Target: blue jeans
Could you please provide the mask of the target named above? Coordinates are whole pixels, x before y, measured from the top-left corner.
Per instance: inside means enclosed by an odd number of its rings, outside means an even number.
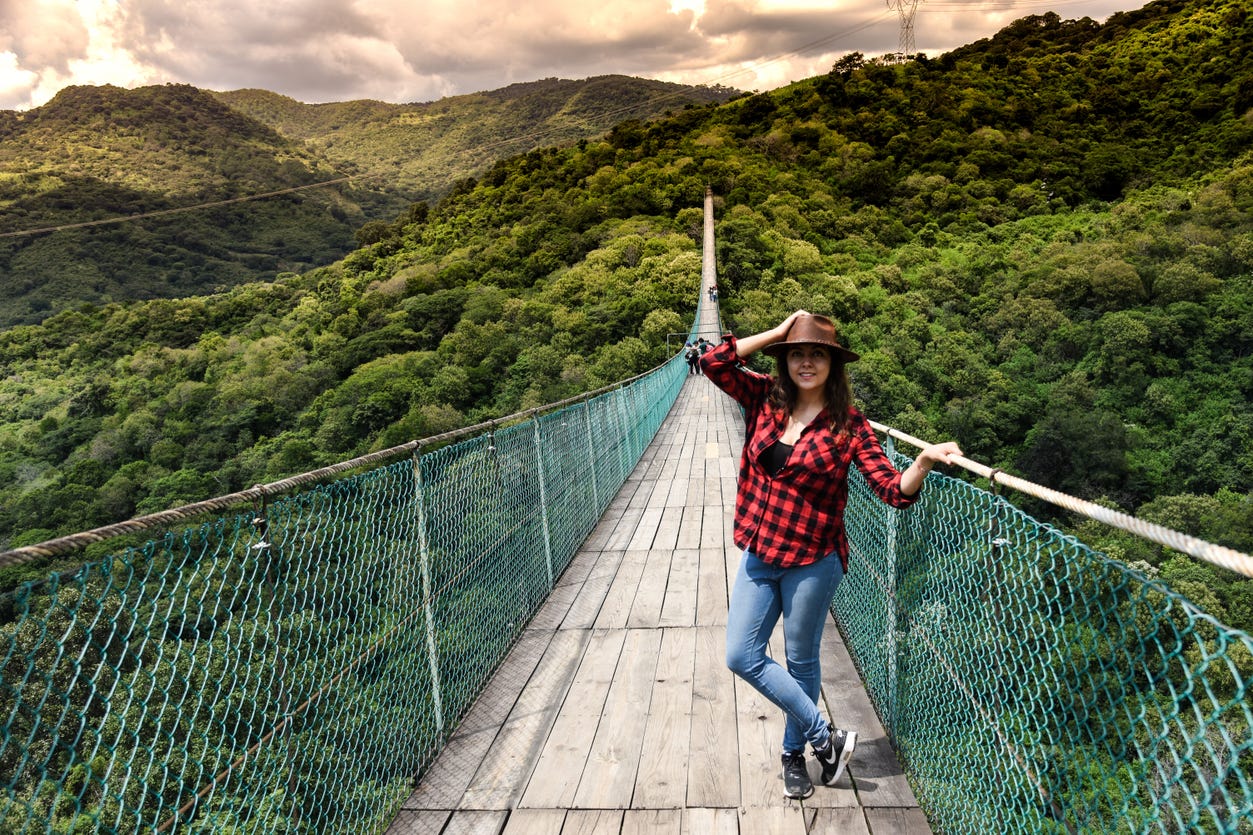
[[[782,749],[787,752],[803,752],[807,741],[819,748],[827,742],[828,726],[817,706],[821,684],[819,652],[824,625],[835,590],[844,575],[839,556],[833,553],[810,565],[791,568],[772,567],[745,550],[733,589],[727,623],[727,666],[783,711],[787,719]],[[786,669],[767,655],[767,645],[781,614],[784,622]]]

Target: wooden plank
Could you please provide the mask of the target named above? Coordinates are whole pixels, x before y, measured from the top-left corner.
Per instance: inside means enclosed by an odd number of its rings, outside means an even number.
[[[743,557],[744,552],[728,540],[727,545],[724,552],[725,564],[728,580],[728,599],[729,601],[733,593],[734,585]]]
[[[783,724],[781,711],[743,680],[736,677],[735,684],[740,755],[739,764],[741,791],[741,806],[774,808],[787,802],[782,790],[780,757],[782,744]]]
[[[595,629],[625,628],[629,617],[648,558],[648,551],[630,551],[625,552],[596,619]]]
[[[619,810],[569,810],[566,815],[564,827],[560,831],[561,835],[619,835],[622,825],[623,812]],[[549,830],[543,835],[549,835],[559,830]]]
[[[700,531],[700,548],[722,549],[726,541],[724,536],[727,525],[733,512],[733,506],[706,505],[701,508]]]
[[[591,549],[584,547],[579,549],[566,568],[555,580],[555,586],[571,585],[578,586],[585,582],[601,560],[601,549]]]
[[[723,548],[701,548],[698,552],[698,582],[695,621],[699,626],[725,625],[729,598],[729,590]]]
[[[918,808],[865,808],[865,817],[871,831],[876,835],[929,835],[932,829],[926,815]]]
[[[627,622],[628,628],[658,628],[673,556],[673,550],[653,550],[648,553],[647,563],[644,568]]]
[[[689,489],[690,465],[690,455],[685,454],[682,458],[675,475],[668,486],[665,502],[666,507],[680,510],[687,506],[687,498]]]
[[[644,507],[630,507],[622,516],[607,537],[603,546],[603,550],[627,550],[630,543],[635,535],[637,526],[644,512]]]
[[[591,748],[585,762],[573,803],[573,808],[630,808],[640,760],[640,754],[658,662],[662,632],[654,629],[627,632]]]
[[[549,835],[563,831],[563,825],[567,814],[565,810],[555,809],[517,809],[512,811],[503,831],[503,835]]]
[[[789,806],[753,807],[740,808],[739,813],[740,832],[747,835],[806,835],[806,823],[803,811],[799,804]]]
[[[601,553],[600,563],[590,572],[588,577],[581,587],[577,596],[572,602],[564,620],[559,624],[562,629],[585,629],[593,627],[600,614],[618,568],[623,560],[624,552],[618,551],[606,551]]]
[[[699,551],[694,549],[680,549],[674,551],[670,564],[668,581],[665,588],[663,600],[657,623],[662,627],[673,626],[691,626],[695,624],[699,581],[700,559]]]
[[[490,681],[455,730],[453,735],[477,733],[485,729],[498,729],[505,721],[517,701],[533,681],[537,670],[546,656],[551,653],[552,632],[547,630],[534,630],[527,628],[493,675]]]
[[[703,514],[701,505],[697,504],[683,508],[681,512],[681,518],[674,547],[680,549],[693,549],[701,547]]]
[[[555,630],[567,616],[571,605],[579,593],[582,583],[577,584],[558,584],[548,595],[528,625],[529,629]]]
[[[401,810],[386,831],[385,835],[439,835],[442,831],[451,814],[449,810]]]
[[[880,830],[869,828],[861,809],[856,807],[847,807],[843,808],[832,808],[806,809],[810,817],[808,828],[809,835],[869,835],[873,831],[876,835],[880,835]],[[806,806],[811,806],[807,799]]]
[[[836,726],[858,731],[858,744],[848,769],[849,779],[859,787],[857,802],[867,806],[908,808],[919,806],[905,774],[833,620],[829,620],[823,636],[822,649],[822,670],[823,694],[829,715]],[[836,787],[851,788],[846,778],[842,777]]]
[[[651,504],[644,510],[626,547],[627,550],[647,550],[652,548],[662,516],[664,508],[655,506]]]
[[[705,498],[707,491],[705,462],[703,458],[693,459],[691,471],[687,483],[687,490],[684,500],[684,507],[691,508],[699,508],[707,502]]]
[[[430,768],[403,807],[407,809],[455,809],[508,716],[550,649],[552,634],[527,630],[507,657]],[[559,645],[553,652],[558,654],[562,651]]]
[[[591,636],[591,632],[568,630],[555,633],[528,686],[519,697],[490,746],[481,750],[471,764],[473,772],[459,804],[461,808],[494,809],[511,809],[522,791],[533,764],[537,758],[582,658]]]
[[[641,462],[638,488],[631,499],[630,505],[632,509],[646,509],[650,507],[655,507],[659,508],[664,506],[664,487],[660,492],[658,486],[659,474],[663,465],[655,459],[647,462]]]
[[[662,509],[662,514],[651,548],[657,550],[673,550],[680,538],[682,529],[684,509],[680,507],[666,507]]]
[[[551,732],[545,741],[536,766],[530,775],[518,806],[525,808],[569,808],[572,804],[582,770],[585,765],[626,634],[620,630],[594,630],[590,637],[577,672],[564,699]]]
[[[722,494],[721,466],[718,459],[723,455],[730,456],[729,450],[724,450],[719,456],[707,457],[703,462],[703,473],[701,481],[704,486],[704,500],[698,503],[706,507],[713,506],[725,507],[728,511],[732,508],[735,496]],[[693,501],[693,506],[699,504]]]
[[[506,822],[508,813],[504,811],[463,810],[453,813],[441,835],[494,835],[501,832]]]
[[[682,819],[681,811],[676,809],[637,809],[626,811],[623,818],[622,835],[681,835]]]
[[[683,808],[686,801],[693,698],[693,681],[696,652],[696,632],[692,629],[668,629],[663,632],[657,668],[643,740],[632,805],[637,808]]]
[[[720,808],[689,808],[684,811],[682,830],[683,835],[739,835],[739,823],[738,812],[734,809]]]
[[[580,548],[592,552],[605,549],[614,531],[621,526],[631,507],[631,501],[640,486],[640,481],[628,479],[613,497],[587,539]]]
[[[446,812],[459,808],[465,793],[496,738],[499,729],[491,728],[474,733],[458,735],[449,740],[432,765],[423,776],[415,791],[403,804],[403,809],[430,811],[442,810]]]
[[[733,674],[725,666],[725,630],[715,627],[695,628],[695,660],[693,672],[693,697],[688,770],[687,802],[690,807],[736,807],[740,805],[739,740],[736,721],[738,716]]]

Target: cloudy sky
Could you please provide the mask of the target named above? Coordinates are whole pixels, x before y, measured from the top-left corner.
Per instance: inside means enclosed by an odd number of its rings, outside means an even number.
[[[25,109],[43,104],[60,89],[71,84],[134,86],[175,82],[212,90],[264,88],[310,103],[368,98],[392,102],[420,102],[554,76],[573,79],[615,73],[693,84],[719,84],[745,90],[766,90],[827,71],[840,56],[856,50],[870,56],[899,50],[902,8],[912,8],[916,48],[933,55],[990,35],[1018,17],[1054,11],[1065,19],[1089,17],[1101,22],[1114,12],[1142,7],[1147,0],[530,0],[0,0],[0,109]]]

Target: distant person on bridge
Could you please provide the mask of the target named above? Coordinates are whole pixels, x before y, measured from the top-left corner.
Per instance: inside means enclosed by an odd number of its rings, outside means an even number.
[[[849,466],[856,464],[875,493],[890,506],[905,507],[915,501],[930,468],[962,454],[957,444],[950,441],[925,448],[905,472],[895,470],[869,423],[854,405],[846,364],[859,357],[839,344],[834,323],[827,317],[797,311],[771,330],[738,340],[729,334],[717,348],[700,358],[706,376],[745,408],[746,434],[740,465],[734,519],[734,541],[744,552],[731,596],[727,627],[727,665],[783,711],[786,719],[782,758],[786,797],[806,798],[815,790],[806,766],[805,745],[812,746],[823,785],[833,785],[842,774],[856,746],[856,731],[838,729],[823,717],[817,705],[821,683],[819,651],[824,624],[835,590],[848,568],[848,545],[843,521]],[[767,643],[781,615],[784,623],[786,669],[767,655]],[[746,369],[743,360],[761,350],[777,361],[777,378]]]
[[[701,371],[699,363],[701,352],[699,344],[695,342],[688,342],[685,346],[685,359],[689,366],[689,375],[699,375]]]

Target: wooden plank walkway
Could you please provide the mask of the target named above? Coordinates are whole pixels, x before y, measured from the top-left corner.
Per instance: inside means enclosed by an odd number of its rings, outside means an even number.
[[[732,511],[744,427],[737,405],[702,376],[689,376],[667,419],[550,596],[388,830],[386,835],[765,835],[803,833],[918,835],[931,832],[832,621],[823,634],[822,699],[835,724],[859,731],[856,753],[841,781],[800,802],[784,798],[780,770],[783,719],[778,709],[726,670],[724,644],[728,596],[741,555],[731,540]],[[713,203],[706,193],[702,294],[714,283]],[[719,324],[717,304],[703,304],[698,333],[715,342]],[[775,633],[771,653],[782,658],[782,626]]]
[[[824,632],[823,699],[836,724],[859,731],[859,745],[845,777],[800,803],[783,797],[779,761],[783,724],[778,710],[728,672],[724,663],[724,630],[729,589],[740,555],[729,537],[742,425],[736,405],[702,376],[691,376],[653,442],[524,635],[388,831],[389,835],[452,833],[562,834],[625,833],[925,833],[930,831],[833,623]]]

